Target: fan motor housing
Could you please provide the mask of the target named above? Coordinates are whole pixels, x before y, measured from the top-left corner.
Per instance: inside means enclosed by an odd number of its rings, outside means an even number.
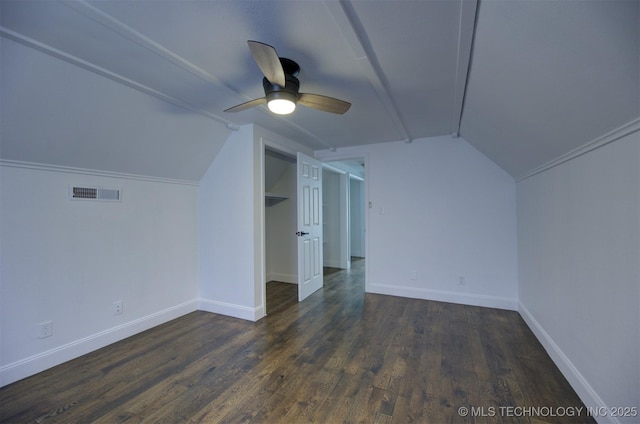
[[[290,74],[285,74],[285,87],[282,87],[276,84],[273,84],[263,77],[263,86],[267,102],[276,99],[286,99],[295,102],[298,100],[299,86],[299,80],[294,76]]]

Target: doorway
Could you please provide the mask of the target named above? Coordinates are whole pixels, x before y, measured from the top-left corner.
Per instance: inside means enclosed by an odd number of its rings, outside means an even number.
[[[323,162],[324,171],[323,186],[325,220],[324,224],[325,260],[324,264],[329,270],[334,269],[351,269],[352,261],[363,261],[366,256],[365,162],[364,158]],[[365,266],[360,262],[358,267],[363,273]]]
[[[297,284],[298,298],[300,302],[323,286],[323,261],[322,188],[322,163],[312,157],[299,152],[294,156],[265,145],[263,151],[263,189],[264,193],[263,224],[264,249],[263,260],[263,304],[267,314],[269,307],[266,294],[270,283]]]
[[[278,151],[269,147],[264,148],[264,190],[265,194],[264,207],[264,234],[265,238],[264,247],[265,278],[264,285],[266,313],[275,307],[266,303],[270,297],[269,292],[276,288],[280,294],[278,303],[284,302],[288,292],[297,293],[297,239],[295,232],[297,213],[296,174],[296,158],[289,154]]]
[[[262,296],[265,314],[278,310],[278,306],[270,306],[267,301],[270,282],[281,293],[291,293],[291,302],[297,303],[298,257],[297,215],[298,211],[297,178],[297,154],[286,149],[282,150],[276,145],[262,141],[262,155],[264,203],[263,212],[263,235]],[[366,287],[366,274],[364,270],[368,267],[364,260],[367,251],[366,234],[366,200],[365,168],[366,158],[346,159],[321,164],[323,180],[321,208],[322,234],[324,239],[325,229],[331,227],[327,219],[331,220],[330,211],[338,210],[339,219],[338,236],[332,240],[321,240],[320,245],[323,253],[330,252],[329,260],[338,252],[339,259],[338,269],[350,270],[352,260],[360,260],[357,271],[364,274]],[[325,200],[324,175],[339,175],[338,201]],[[335,265],[335,262],[328,263],[322,258],[320,267],[331,273],[330,269],[323,267]],[[336,239],[340,241],[337,249],[333,248]]]

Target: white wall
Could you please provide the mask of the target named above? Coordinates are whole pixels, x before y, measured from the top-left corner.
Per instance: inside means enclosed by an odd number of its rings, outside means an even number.
[[[340,149],[336,152],[324,151],[316,152],[316,156],[324,160],[336,160],[347,157],[366,157],[368,201],[372,202],[372,209],[368,209],[367,291],[379,293],[511,309],[517,309],[517,249],[515,181],[508,174],[460,138],[456,139],[447,136],[415,140],[412,144],[396,142]],[[459,285],[459,277],[465,277],[465,285]]]
[[[323,187],[322,202],[323,200],[323,258],[324,266],[337,268],[341,268],[341,233],[346,230],[341,227],[341,206],[344,207],[341,195],[344,191],[342,185],[344,181],[344,176],[323,167],[322,179]]]
[[[199,239],[198,243],[200,309],[255,321],[265,316],[265,291],[266,269],[265,259],[264,152],[266,146],[290,155],[300,151],[307,153],[308,149],[291,140],[285,139],[257,126],[247,124],[231,135],[201,180],[199,188]]]
[[[640,133],[635,132],[619,140],[519,182],[518,187],[518,206],[520,294],[520,308],[523,316],[588,407],[640,407],[640,317],[639,313],[640,285]],[[637,418],[621,419],[620,422],[637,422]],[[601,422],[616,422],[609,416]]]
[[[5,164],[0,167],[0,217],[1,279],[0,300],[0,385],[7,384],[197,309],[197,187],[193,185],[82,173],[70,169],[36,168]],[[122,189],[122,202],[71,201],[68,197],[69,184],[112,187]],[[38,339],[39,323],[53,320],[53,337]],[[112,302],[123,300],[124,314],[112,315]]]
[[[349,182],[350,186],[349,195],[350,199],[349,204],[350,209],[349,213],[350,225],[350,256],[365,257],[365,210],[364,182],[357,179],[351,178]]]
[[[249,125],[232,134],[218,154],[201,181],[199,188],[199,283],[200,309],[255,321],[264,315],[264,306],[255,300],[255,270],[259,265],[254,262],[255,246],[254,234],[261,229],[255,228],[254,215],[257,206],[255,196],[254,173],[263,171],[254,169],[254,149],[253,126]]]

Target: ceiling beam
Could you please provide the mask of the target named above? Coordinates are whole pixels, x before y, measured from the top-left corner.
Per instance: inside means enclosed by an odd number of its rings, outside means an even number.
[[[113,81],[168,102],[176,106],[186,109],[223,124],[230,130],[238,130],[239,128],[233,123],[207,111],[203,110],[172,96],[144,85],[77,57],[8,29],[0,26],[0,36],[54,57],[109,79]]]
[[[71,8],[82,15],[106,27],[119,34],[128,40],[156,54],[171,63],[211,84],[225,87],[235,94],[247,99],[249,97],[208,72],[106,13],[83,0],[60,0],[61,3]],[[0,36],[10,39],[92,72],[139,91],[168,102],[172,104],[223,124],[232,131],[237,131],[240,127],[231,120],[193,105],[167,93],[144,85],[121,75],[45,44],[8,29],[0,26]],[[281,123],[299,133],[303,136],[314,140],[318,144],[323,145],[327,148],[333,148],[332,144],[320,138],[299,126],[285,119],[280,119]],[[268,113],[265,108],[262,113]]]
[[[391,93],[388,81],[378,61],[372,45],[364,28],[351,3],[345,0],[340,0],[340,2],[328,1],[324,3],[329,11],[342,34],[347,45],[351,48],[354,58],[360,65],[377,96],[383,105],[387,114],[394,124],[399,134],[399,139],[410,143],[413,139],[400,113],[396,102]]]
[[[229,84],[167,48],[108,14],[88,3],[84,0],[59,0],[64,4],[85,16],[114,31],[136,44],[153,52],[159,56],[207,82],[215,85],[224,87],[232,92],[248,101],[251,97]],[[224,122],[231,130],[238,130],[238,126],[230,120],[188,104],[174,97],[165,95],[170,98],[172,103],[203,115],[218,121]],[[313,139],[316,143],[330,148],[334,147],[331,143],[322,139],[283,117],[278,116],[282,124],[298,132],[305,137]],[[257,108],[263,113],[273,116],[266,108]]]
[[[148,37],[101,10],[83,0],[59,0],[64,4],[82,15],[119,34],[130,41],[154,53],[160,57],[207,82],[224,87],[237,94],[241,94],[231,86],[215,76]]]
[[[455,138],[459,135],[466,92],[466,89],[469,77],[477,17],[478,4],[478,0],[460,0],[460,15],[458,31],[458,45],[454,97],[453,101],[452,134]]]

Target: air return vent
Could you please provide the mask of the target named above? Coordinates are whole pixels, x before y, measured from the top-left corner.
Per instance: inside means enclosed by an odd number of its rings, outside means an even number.
[[[121,200],[121,193],[120,189],[89,186],[69,186],[69,196],[71,200],[82,200],[105,201],[115,201],[117,202]]]

